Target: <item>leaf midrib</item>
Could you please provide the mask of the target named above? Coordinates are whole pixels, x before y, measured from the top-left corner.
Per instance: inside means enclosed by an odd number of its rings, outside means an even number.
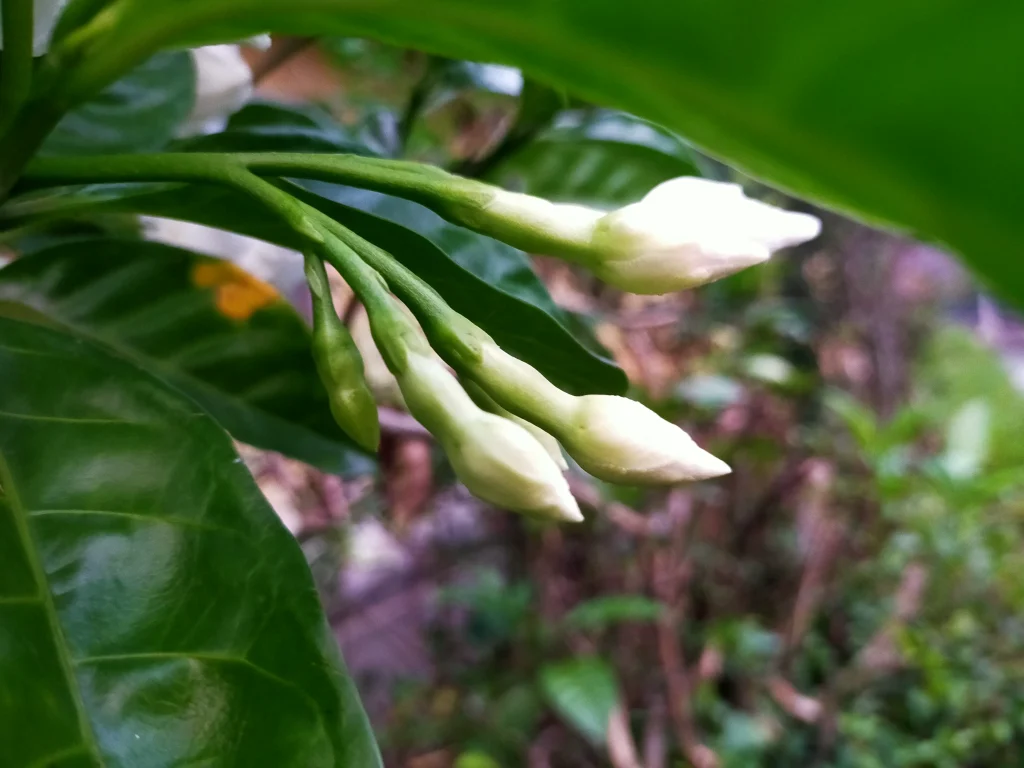
[[[61,670],[76,712],[82,745],[102,768],[106,765],[95,739],[78,686],[78,681],[73,670],[73,662],[68,650],[58,614],[48,583],[48,578],[35,546],[29,526],[28,515],[21,501],[14,479],[3,451],[0,449],[0,484],[5,490],[4,496],[7,506],[11,511],[16,530],[34,579],[37,592],[36,599],[43,608],[50,629]]]

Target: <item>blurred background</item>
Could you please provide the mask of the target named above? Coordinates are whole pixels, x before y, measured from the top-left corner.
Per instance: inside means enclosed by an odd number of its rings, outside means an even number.
[[[460,489],[428,435],[400,407],[385,373],[367,362],[385,408],[381,463],[341,478],[254,448],[242,450],[266,496],[303,545],[342,648],[379,734],[387,765],[406,768],[669,768],[675,766],[1024,766],[1024,400],[1024,326],[985,296],[954,259],[929,246],[878,231],[788,198],[720,165],[654,125],[541,90],[510,68],[438,59],[361,40],[278,38],[269,51],[247,51],[260,99],[288,102],[312,120],[329,115],[359,141],[547,197],[610,208],[639,199],[658,182],[689,172],[742,183],[751,195],[823,218],[823,236],[768,263],[697,291],[658,297],[624,295],[563,264],[534,255],[532,266],[579,337],[603,346],[630,377],[632,395],[678,423],[735,470],[724,480],[663,490],[611,487],[574,472],[572,486],[588,516],[580,526],[547,527],[485,506]],[[173,230],[165,236],[234,259],[308,311],[300,260],[279,249],[217,238],[201,230]],[[338,308],[365,339],[365,320],[338,283]]]

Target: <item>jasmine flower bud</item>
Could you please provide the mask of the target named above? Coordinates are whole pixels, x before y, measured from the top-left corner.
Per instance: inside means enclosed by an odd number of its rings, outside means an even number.
[[[655,188],[639,202],[605,215],[597,223],[591,238],[599,257],[590,265],[596,275],[606,282],[636,293],[661,293],[693,287],[717,280],[767,260],[773,251],[813,239],[820,233],[820,221],[812,215],[782,210],[746,196],[739,185],[692,177],[683,177],[665,182]]]
[[[402,369],[395,372],[410,413],[432,433],[442,446],[457,476],[473,494],[490,503],[515,511],[555,520],[580,521],[583,517],[562,473],[536,438],[518,424],[480,409],[436,356],[417,349],[407,349]]]
[[[773,251],[813,239],[820,233],[820,221],[812,215],[786,211],[745,196],[740,185],[692,177],[682,177],[659,184],[640,201],[609,213],[579,205],[551,203],[547,200],[493,188],[485,201],[451,208],[450,212],[463,224],[527,250],[541,252],[579,262],[610,284],[633,293],[662,294],[706,284],[767,260]]]
[[[489,412],[507,419],[521,426],[533,435],[561,470],[568,470],[568,465],[557,440],[551,435],[536,425],[519,417],[500,406],[475,383],[471,380],[466,380],[462,382],[466,391],[470,396],[480,407]]]
[[[481,343],[479,357],[468,372],[484,390],[504,407],[550,432],[585,471],[606,481],[633,484],[666,484],[707,479],[727,474],[731,471],[727,464],[700,448],[684,431],[636,401],[617,396],[599,395],[573,396],[557,388],[529,365],[509,355],[489,339]]]
[[[727,474],[731,471],[727,464],[698,446],[685,431],[665,420],[637,401],[617,396],[591,395],[578,398],[573,414],[559,433],[570,453],[584,469],[597,477],[613,482],[636,484],[667,484],[707,479]]]

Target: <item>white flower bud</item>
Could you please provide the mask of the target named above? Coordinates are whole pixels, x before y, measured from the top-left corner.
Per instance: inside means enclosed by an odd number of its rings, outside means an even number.
[[[663,419],[639,402],[618,396],[591,395],[577,398],[575,412],[559,434],[569,453],[591,475],[613,482],[636,484],[666,484],[702,480],[729,474],[731,470],[727,464],[699,447],[684,430]]]
[[[438,358],[412,351],[407,354],[405,370],[398,374],[398,380],[410,411],[440,442],[457,476],[473,494],[486,501],[511,510],[556,520],[581,521],[583,517],[562,473],[540,443],[520,425],[480,409]]]
[[[470,206],[457,212],[463,224],[519,246],[583,263],[605,282],[634,293],[661,294],[706,284],[767,260],[773,251],[813,239],[820,233],[820,222],[815,216],[783,210],[745,196],[741,186],[694,177],[682,177],[659,184],[639,202],[608,213],[578,205],[553,203],[536,197],[491,188],[491,196],[476,211]]]
[[[539,442],[559,468],[564,471],[569,468],[558,442],[554,437],[536,425],[504,409],[473,381],[466,379],[462,383],[466,391],[470,396],[482,409],[518,424],[528,431]]]
[[[592,241],[601,256],[590,266],[600,278],[618,287],[637,293],[661,293],[693,287],[717,280],[767,260],[773,251],[813,239],[820,233],[820,220],[808,214],[786,211],[747,197],[739,185],[692,177],[682,177],[662,183],[640,201],[604,216],[596,225]]]
[[[194,105],[190,116],[179,132],[179,136],[184,137],[214,133],[224,129],[229,117],[243,106],[251,98],[253,91],[252,72],[236,45],[215,45],[193,49],[191,53],[196,67],[196,88]]]
[[[482,341],[480,360],[471,372],[475,381],[502,406],[540,426],[555,437],[584,470],[606,481],[633,484],[666,484],[707,479],[727,474],[731,471],[727,464],[697,446],[688,434],[638,402],[623,397],[603,395],[572,396],[554,386],[532,367],[506,353],[490,339]]]

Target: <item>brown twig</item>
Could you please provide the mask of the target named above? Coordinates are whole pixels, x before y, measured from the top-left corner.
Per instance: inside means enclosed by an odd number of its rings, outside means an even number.
[[[689,493],[681,490],[673,491],[669,497],[669,502],[663,512],[654,514],[641,514],[630,507],[618,502],[610,502],[603,499],[600,492],[595,486],[579,475],[572,474],[567,477],[572,494],[581,505],[593,509],[614,525],[631,535],[642,538],[666,539],[677,525],[685,523],[689,515]]]
[[[647,708],[647,717],[643,742],[643,768],[666,768],[667,751],[666,736],[666,715],[664,699],[658,694],[649,701]]]
[[[778,675],[773,675],[766,681],[766,687],[770,695],[780,708],[791,716],[806,723],[816,722],[821,716],[824,709],[823,703],[814,698],[802,694],[789,682]]]
[[[692,710],[692,688],[682,648],[676,635],[676,628],[684,613],[680,597],[689,581],[692,571],[692,563],[688,557],[677,559],[685,544],[684,540],[675,542],[678,546],[657,552],[653,564],[653,586],[655,594],[671,609],[657,623],[657,641],[659,656],[664,674],[668,698],[668,709],[680,748],[689,761],[697,768],[717,768],[719,762],[715,753],[702,743],[698,734]]]
[[[611,714],[608,725],[608,750],[609,760],[615,768],[643,768],[639,760],[637,747],[630,729],[628,714],[624,705],[620,703]]]

